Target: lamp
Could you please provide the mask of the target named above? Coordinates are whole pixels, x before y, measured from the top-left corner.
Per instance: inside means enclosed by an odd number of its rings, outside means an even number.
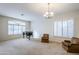
[[[50,5],[50,3],[46,4],[48,5],[48,10],[45,12],[44,17],[48,19],[52,18],[54,14],[51,10]]]

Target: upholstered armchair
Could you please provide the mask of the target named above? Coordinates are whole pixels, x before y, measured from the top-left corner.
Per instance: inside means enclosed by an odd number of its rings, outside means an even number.
[[[42,39],[41,37],[41,42],[48,43],[49,41],[49,34],[43,34]]]
[[[74,37],[73,36],[71,40],[64,40],[62,43],[63,48],[68,52],[75,53],[79,53],[79,38]]]

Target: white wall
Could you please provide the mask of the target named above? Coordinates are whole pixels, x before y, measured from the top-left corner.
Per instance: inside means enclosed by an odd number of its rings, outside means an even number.
[[[8,35],[8,20],[17,20],[21,21],[26,22],[26,29],[30,30],[30,22],[29,21],[25,21],[18,19],[13,18],[4,16],[0,16],[0,41],[11,39],[19,38],[23,36],[21,35]]]
[[[33,25],[31,26],[33,31],[38,33],[33,37],[37,36],[37,38],[41,37],[43,35],[41,34],[47,33],[51,33],[52,36],[53,34],[54,33],[50,31],[54,31],[53,30],[52,26],[53,28],[53,23],[52,22],[47,20],[48,21],[44,20],[42,20],[38,21],[40,20],[35,20],[34,22],[33,20],[31,24]]]
[[[52,39],[54,38],[53,35],[53,22],[56,20],[63,20],[72,19],[70,18],[74,19],[75,23],[74,28],[75,26],[74,31],[74,36],[79,37],[79,12],[77,11],[75,12],[67,13],[54,16],[52,19],[48,19],[42,18],[41,19],[37,18],[36,19],[35,21],[32,21],[32,26],[31,24],[32,30],[35,31],[33,32],[37,34],[37,35],[34,34],[35,37],[40,38],[41,38],[41,37],[44,33],[48,33],[50,35],[50,39],[54,40]],[[61,41],[64,39],[62,38],[61,37],[62,40]],[[38,33],[36,33],[36,32],[37,32]],[[57,37],[57,39],[58,39],[58,38]]]

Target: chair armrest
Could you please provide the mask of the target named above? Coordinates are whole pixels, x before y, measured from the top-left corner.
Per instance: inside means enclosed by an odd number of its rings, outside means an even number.
[[[71,44],[71,47],[75,49],[79,49],[79,44]]]
[[[63,41],[65,42],[62,42],[62,45],[69,47],[70,47],[72,43],[67,41]]]
[[[71,42],[70,40],[64,40],[64,42],[72,43]]]
[[[72,45],[76,46],[74,45],[79,46],[79,44],[70,44]]]

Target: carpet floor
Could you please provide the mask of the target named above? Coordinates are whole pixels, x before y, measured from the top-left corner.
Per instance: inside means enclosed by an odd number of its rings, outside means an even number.
[[[43,43],[39,40],[35,39],[30,40],[24,39],[17,39],[13,40],[9,40],[4,42],[0,42],[0,55],[75,55],[76,53],[67,53],[62,47],[61,43],[54,42],[52,41],[49,43]],[[78,55],[79,54],[77,54],[77,55]]]

